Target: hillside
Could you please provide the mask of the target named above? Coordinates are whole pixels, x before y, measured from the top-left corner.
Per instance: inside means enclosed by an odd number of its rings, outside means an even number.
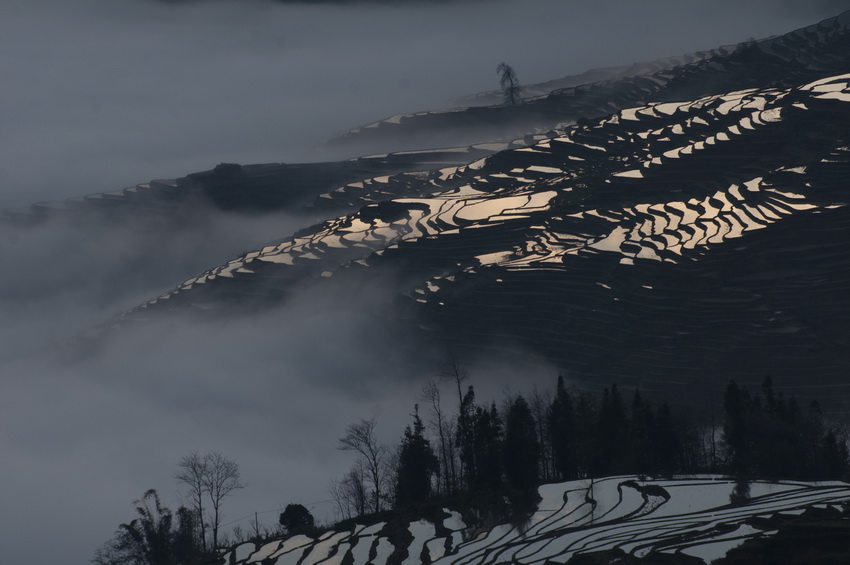
[[[39,205],[15,217],[19,223],[65,213],[81,219],[105,212],[112,217],[154,214],[174,223],[203,204],[226,210],[302,210],[326,220],[213,268],[86,333],[84,341],[100,336],[103,330],[157,319],[168,313],[233,314],[296,299],[306,288],[360,288],[391,277],[399,284],[383,298],[384,324],[416,328],[414,343],[445,344],[462,351],[530,354],[556,363],[590,388],[611,381],[655,391],[701,397],[692,386],[730,378],[757,383],[767,374],[794,385],[804,398],[828,387],[830,411],[846,411],[848,399],[841,388],[848,368],[848,320],[847,191],[850,82],[846,52],[850,14],[793,33],[714,54],[669,69],[563,92],[514,106],[489,107],[485,112],[524,112],[540,103],[557,110],[548,125],[582,115],[581,122],[507,141],[437,150],[404,151],[339,162],[298,165],[226,165],[171,181],[154,181],[111,194],[93,195],[57,205]],[[429,131],[444,131],[441,115],[465,115],[477,123],[496,123],[472,108],[416,118]],[[406,128],[406,121],[391,119],[375,130]],[[527,131],[536,131],[534,119],[522,119]]]
[[[471,143],[487,139],[520,137],[531,132],[541,132],[583,119],[601,118],[616,111],[653,102],[679,101],[748,88],[792,87],[819,77],[850,71],[846,57],[848,42],[846,30],[850,15],[846,14],[779,36],[666,59],[613,71],[609,78],[577,85],[566,79],[528,88],[522,104],[506,106],[499,101],[494,105],[447,109],[394,116],[350,131],[330,143],[340,145],[366,145],[374,150],[403,149],[461,139]]]
[[[540,501],[535,512],[503,523],[488,524],[481,516],[467,516],[447,507],[438,519],[356,522],[330,530],[316,539],[301,535],[262,544],[243,543],[224,553],[220,562],[227,565],[270,564],[277,565],[399,563],[471,564],[518,563],[528,564],[581,563],[580,558],[602,553],[627,556],[656,563],[709,563],[749,540],[775,535],[776,518],[797,516],[813,509],[831,510],[834,518],[840,517],[850,499],[850,487],[845,483],[754,482],[750,486],[750,500],[745,506],[730,506],[729,497],[735,488],[735,482],[718,476],[699,476],[673,480],[648,480],[635,477],[610,477],[593,482],[586,480],[540,486]]]
[[[675,394],[693,392],[692,384],[731,378],[758,383],[766,373],[790,383],[805,373],[798,392],[804,396],[842,383],[848,368],[848,320],[847,191],[850,84],[850,12],[782,36],[643,66],[597,83],[552,91],[511,106],[480,106],[394,117],[351,132],[336,142],[353,142],[363,137],[389,147],[403,138],[418,148],[327,163],[242,165],[226,164],[178,179],[150,181],[123,190],[1,212],[5,223],[32,225],[57,217],[80,223],[100,220],[178,225],[207,210],[265,213],[278,210],[309,215],[324,221],[211,269],[84,334],[83,341],[99,337],[104,329],[156,319],[166,313],[232,314],[296,299],[304,286],[361,287],[391,275],[399,283],[385,299],[385,322],[418,329],[416,339],[465,351],[511,351],[552,361],[592,388],[603,380],[657,391],[659,382]],[[433,135],[457,141],[456,129],[471,132],[483,143],[428,149]],[[835,394],[828,408],[846,412],[848,396]]]

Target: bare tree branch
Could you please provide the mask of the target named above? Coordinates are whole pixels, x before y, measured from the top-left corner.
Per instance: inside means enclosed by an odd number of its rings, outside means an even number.
[[[211,452],[204,457],[205,465],[202,477],[202,484],[210,499],[212,507],[212,524],[213,548],[218,548],[218,535],[222,517],[221,507],[222,501],[234,491],[246,487],[240,480],[239,464],[217,452]]]
[[[205,469],[207,464],[206,460],[206,456],[201,456],[197,451],[193,451],[182,458],[178,464],[178,470],[173,477],[179,482],[183,484],[187,487],[191,501],[192,509],[197,516],[198,520],[199,535],[203,551],[206,552],[206,530],[204,516],[204,508],[203,501],[206,490],[204,480]]]
[[[381,512],[382,485],[385,481],[387,450],[386,446],[379,444],[375,434],[376,420],[373,418],[369,420],[362,419],[359,423],[349,425],[346,429],[346,435],[338,439],[340,443],[339,450],[354,451],[360,455],[373,487],[373,512]]]

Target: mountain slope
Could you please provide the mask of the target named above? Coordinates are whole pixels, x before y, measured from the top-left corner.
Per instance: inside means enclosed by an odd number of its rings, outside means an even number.
[[[515,106],[475,106],[399,115],[352,130],[332,141],[332,145],[366,147],[373,151],[443,144],[449,139],[472,143],[488,139],[519,137],[533,131],[541,132],[583,119],[599,118],[616,111],[654,101],[677,101],[747,88],[790,87],[826,76],[850,71],[846,55],[850,42],[850,11],[813,25],[779,36],[658,62],[660,68],[638,66],[638,72],[626,70],[620,76],[583,85],[553,90],[544,95],[532,97]]]
[[[89,195],[57,203],[38,203],[30,209],[0,210],[0,220],[30,221],[69,210],[76,214],[106,209],[109,215],[121,210],[137,215],[165,207],[171,210],[177,201],[192,209],[201,200],[223,210],[268,211],[274,209],[299,210],[320,192],[333,190],[347,184],[406,171],[420,171],[442,166],[466,164],[481,156],[512,145],[528,144],[545,137],[548,130],[569,125],[581,119],[601,119],[615,111],[659,101],[679,101],[750,88],[791,88],[807,82],[850,71],[847,50],[850,44],[850,11],[778,37],[615,69],[602,69],[603,80],[562,88],[562,84],[575,82],[575,76],[527,87],[533,96],[517,106],[460,107],[391,117],[356,129],[331,142],[363,151],[364,144],[381,153],[338,162],[287,164],[274,163],[237,167],[230,165],[177,179],[157,180],[109,193]],[[374,192],[370,195],[377,200],[389,199],[393,194]],[[492,99],[494,93],[484,93],[474,98]],[[319,205],[330,203],[326,197]],[[589,72],[591,79],[599,73]]]
[[[511,523],[477,525],[454,510],[445,509],[441,520],[357,522],[329,531],[317,539],[301,535],[262,544],[244,543],[225,553],[220,562],[228,565],[337,563],[349,565],[415,563],[482,565],[497,563],[543,564],[568,562],[574,556],[614,550],[639,558],[662,555],[689,556],[697,563],[713,561],[749,539],[772,535],[769,516],[802,514],[808,507],[831,508],[838,514],[850,498],[850,489],[846,483],[754,482],[750,484],[750,500],[745,506],[731,506],[728,500],[736,485],[733,481],[712,475],[673,480],[642,480],[635,477],[611,477],[595,481],[583,480],[541,486],[538,510]]]
[[[459,348],[492,347],[499,338],[554,360],[584,376],[633,383],[655,380],[686,383],[721,375],[755,381],[767,374],[792,377],[805,370],[812,387],[842,383],[848,365],[848,256],[845,250],[849,215],[846,181],[850,166],[846,135],[850,121],[850,76],[841,75],[791,89],[748,90],[679,103],[660,103],[626,110],[595,122],[568,128],[530,146],[503,151],[464,166],[353,183],[334,192],[342,199],[372,201],[375,189],[405,197],[373,203],[303,231],[280,244],[253,251],[191,279],[121,317],[119,324],[148,318],[158,311],[225,310],[289,299],[302,285],[376,277],[391,270],[402,281],[396,299],[398,316],[415,320],[430,334]]]
[[[705,387],[730,379],[759,383],[767,373],[792,384],[803,398],[831,391],[831,411],[850,411],[845,376],[850,368],[847,237],[850,214],[846,179],[850,165],[850,74],[849,35],[850,12],[786,35],[700,55],[696,60],[575,89],[559,90],[519,105],[422,114],[412,121],[394,118],[362,130],[385,144],[414,127],[442,136],[445,116],[458,116],[458,128],[501,127],[497,113],[514,113],[523,139],[441,149],[403,151],[329,163],[251,165],[226,164],[173,181],[159,181],[6,216],[22,222],[58,214],[115,218],[162,217],[173,223],[205,209],[307,213],[325,221],[214,267],[83,335],[83,342],[117,328],[186,313],[208,316],[249,312],[305,297],[308,289],[331,287],[343,295],[354,288],[390,285],[374,315],[419,332],[408,346],[416,349],[423,341],[463,351],[537,356],[554,363],[590,388],[613,382],[639,386],[649,393],[686,395],[701,403]],[[541,115],[547,127],[581,118],[579,123],[539,133]]]

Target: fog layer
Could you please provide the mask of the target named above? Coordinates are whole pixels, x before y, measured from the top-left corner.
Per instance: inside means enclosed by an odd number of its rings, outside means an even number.
[[[828,16],[838,9],[833,3],[765,0],[710,2],[691,0],[551,0],[430,3],[285,4],[263,0],[195,2],[175,5],[145,0],[7,0],[0,4],[0,77],[0,208],[87,193],[118,189],[154,178],[168,178],[210,168],[219,162],[271,162],[322,158],[310,148],[337,132],[402,111],[426,109],[450,98],[497,87],[496,64],[507,60],[524,83],[539,82],[601,66],[626,64],[783,32]]]

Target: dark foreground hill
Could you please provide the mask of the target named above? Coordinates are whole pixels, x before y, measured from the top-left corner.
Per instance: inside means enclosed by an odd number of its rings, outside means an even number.
[[[832,558],[846,552],[847,519],[845,509],[850,492],[846,483],[755,482],[751,486],[751,499],[744,507],[728,504],[735,482],[718,476],[697,476],[675,480],[643,480],[636,477],[611,477],[595,481],[585,480],[541,486],[539,490],[540,501],[532,512],[506,520],[484,515],[473,506],[462,511],[449,507],[425,516],[396,515],[348,521],[316,538],[302,535],[260,543],[245,542],[222,554],[222,565],[334,563],[353,565],[419,563],[485,565],[502,563],[595,565],[599,564],[660,565],[704,565],[731,553],[724,563],[787,563],[783,561],[757,561],[763,557],[807,555],[814,560],[792,563],[843,563]],[[782,547],[792,542],[822,543],[822,547],[798,546],[784,554],[762,548]]]

